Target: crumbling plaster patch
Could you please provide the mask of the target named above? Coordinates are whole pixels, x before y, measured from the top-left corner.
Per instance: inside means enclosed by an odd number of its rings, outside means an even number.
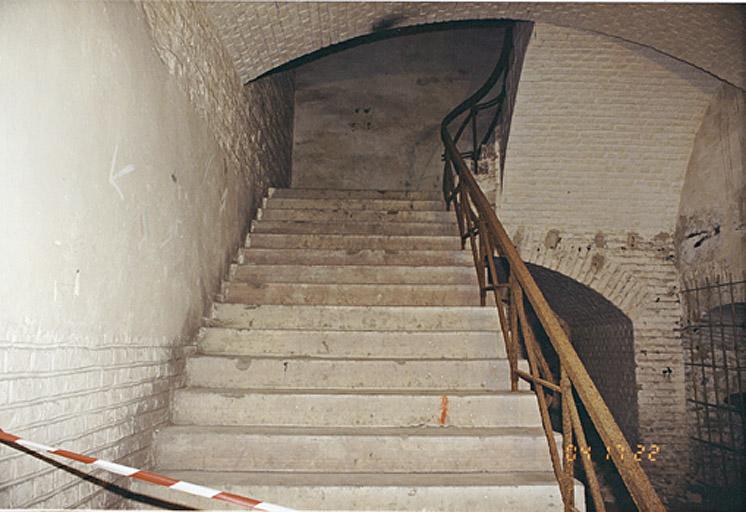
[[[678,268],[685,275],[695,274],[712,277],[724,273],[742,276],[746,270],[746,163],[746,103],[743,92],[724,83],[710,103],[698,129],[689,160],[680,202],[675,236]]]

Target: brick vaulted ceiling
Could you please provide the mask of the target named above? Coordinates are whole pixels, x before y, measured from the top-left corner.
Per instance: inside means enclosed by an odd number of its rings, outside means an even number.
[[[746,83],[746,7],[742,5],[664,4],[507,3],[493,2],[470,3],[437,2],[234,2],[204,2],[235,63],[242,80],[246,82],[276,67],[316,50],[359,36],[367,35],[381,28],[395,28],[446,21],[504,18],[545,22],[597,32],[654,48],[663,53],[689,63],[743,89]]]

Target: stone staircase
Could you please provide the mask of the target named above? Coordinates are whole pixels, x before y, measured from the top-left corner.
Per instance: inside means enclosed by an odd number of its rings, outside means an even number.
[[[385,510],[534,511],[563,509],[534,395],[529,391],[509,392],[509,369],[494,307],[481,308],[470,251],[461,251],[455,219],[435,193],[272,189],[223,290],[212,316],[199,341],[199,353],[187,361],[187,387],[176,391],[172,425],[160,431],[155,440],[155,469],[170,476],[304,510]],[[224,503],[197,498],[166,489],[138,484],[137,491],[198,508],[231,508]],[[576,502],[583,511],[583,488],[576,484]]]

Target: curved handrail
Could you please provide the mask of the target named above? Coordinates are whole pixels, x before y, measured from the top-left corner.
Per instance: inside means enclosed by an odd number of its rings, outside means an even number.
[[[607,447],[615,447],[608,452],[632,498],[641,511],[665,511],[664,507],[648,478],[634,458],[623,455],[632,453],[621,431],[552,309],[519,254],[457,147],[458,138],[451,137],[449,125],[463,114],[470,111],[465,123],[472,122],[472,151],[473,169],[477,169],[478,152],[476,131],[476,119],[481,101],[503,77],[498,109],[502,110],[506,95],[508,64],[512,40],[512,28],[508,27],[499,61],[486,81],[477,91],[446,115],[441,124],[441,137],[445,148],[444,159],[443,193],[448,207],[453,203],[462,239],[462,248],[469,239],[477,273],[483,306],[487,291],[493,291],[511,369],[511,388],[516,391],[519,378],[532,384],[537,397],[554,470],[566,510],[573,510],[574,449],[573,438],[577,440],[581,453],[589,453],[587,441],[575,402],[575,393],[584,406],[596,430]],[[559,362],[559,379],[554,375],[545,358],[528,321],[524,298],[534,311],[550,342]],[[548,408],[550,403],[561,396],[561,403],[564,458],[561,464],[555,441]],[[581,459],[596,510],[605,510],[595,470],[582,454]],[[529,373],[518,369],[517,359],[523,353],[529,360]],[[499,123],[499,110],[488,131],[494,130]],[[487,141],[491,133],[487,133],[480,141]],[[458,136],[463,132],[463,124]]]

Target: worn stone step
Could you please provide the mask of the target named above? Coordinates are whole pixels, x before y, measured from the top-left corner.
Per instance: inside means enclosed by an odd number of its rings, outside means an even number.
[[[303,356],[307,357],[336,358],[405,359],[435,358],[450,359],[504,358],[506,353],[501,331],[427,332],[398,331],[394,332],[377,331],[264,330],[250,330],[214,327],[201,329],[198,344],[201,352],[210,355],[225,355],[263,357],[269,356],[282,357]]]
[[[322,202],[317,209],[259,209],[257,213],[257,219],[265,221],[292,221],[301,220],[313,222],[337,222],[341,221],[354,222],[384,222],[388,223],[403,222],[437,223],[452,224],[456,222],[453,211],[385,210],[356,210],[325,208]]]
[[[319,208],[322,203],[325,209],[365,210],[432,211],[445,211],[445,204],[441,201],[381,199],[313,199],[271,197],[264,199],[262,207],[266,209],[309,209],[314,210]]]
[[[403,284],[327,284],[281,283],[251,284],[238,282],[224,283],[223,302],[248,304],[321,305],[422,306],[480,306],[479,291],[477,285]],[[489,304],[494,304],[494,296],[490,294],[487,298]]]
[[[248,329],[272,329],[350,331],[448,331],[452,332],[469,331],[490,331],[497,332],[499,328],[498,314],[494,307],[479,307],[465,306],[437,307],[357,306],[309,306],[305,305],[293,306],[273,305],[251,306],[239,304],[218,304],[214,305],[213,317],[208,322],[209,326],[220,327],[232,327]]]
[[[380,265],[262,265],[245,264],[237,266],[231,278],[232,283],[243,282],[253,284],[276,283],[360,284],[453,284],[477,286],[476,274],[472,268],[461,266],[433,266],[429,267]]]
[[[290,234],[250,233],[246,239],[246,247],[288,249],[337,249],[358,250],[365,249],[404,250],[456,250],[460,248],[459,236],[429,236],[397,235],[311,234]]]
[[[368,265],[419,266],[444,266],[455,265],[469,267],[473,270],[473,261],[471,252],[460,250],[410,250],[360,249],[294,249],[290,248],[276,249],[251,247],[242,250],[241,261],[246,264],[310,265],[347,265],[364,266]]]
[[[529,392],[461,393],[456,391],[412,393],[408,391],[394,391],[389,393],[329,392],[322,390],[296,390],[290,391],[230,389],[186,388],[175,391],[172,412],[173,422],[178,425],[227,426],[368,427],[442,426],[465,427],[535,427],[541,425],[535,395]]]
[[[506,359],[473,360],[397,360],[294,358],[256,358],[241,356],[204,356],[188,357],[186,366],[187,384],[194,387],[222,388],[289,389],[330,389],[387,390],[396,389],[440,391],[445,392],[453,390],[472,391],[494,391],[510,389],[509,366]],[[520,361],[522,369],[527,370],[526,362]]]
[[[318,429],[275,427],[221,427],[171,426],[159,431],[154,444],[155,464],[164,469],[218,471],[378,472],[452,473],[544,471],[551,466],[545,434],[541,428],[513,427],[481,429],[437,428],[417,428],[381,429],[366,428],[344,429],[336,428]]]
[[[438,201],[442,201],[442,193],[435,191],[380,190],[364,189],[341,189],[287,188],[270,188],[268,192],[268,197],[279,198],[324,199],[378,199],[401,200],[415,200]]]
[[[435,223],[399,222],[351,222],[347,221],[337,222],[314,222],[305,220],[291,221],[282,221],[260,220],[252,222],[251,229],[252,233],[293,234],[301,234],[305,235],[316,234],[390,235],[443,236],[457,237],[459,233],[457,224]]]
[[[424,474],[376,473],[272,473],[187,471],[170,471],[171,477],[243,495],[254,496],[272,503],[304,511],[366,511],[393,512],[416,511],[459,512],[530,512],[559,511],[563,509],[561,496],[553,472],[489,473],[468,474],[458,473]],[[202,509],[240,509],[240,507],[219,501],[188,495],[166,488],[133,481],[133,490],[187,507]],[[583,486],[576,480],[574,491],[576,508],[581,512],[585,511]]]

